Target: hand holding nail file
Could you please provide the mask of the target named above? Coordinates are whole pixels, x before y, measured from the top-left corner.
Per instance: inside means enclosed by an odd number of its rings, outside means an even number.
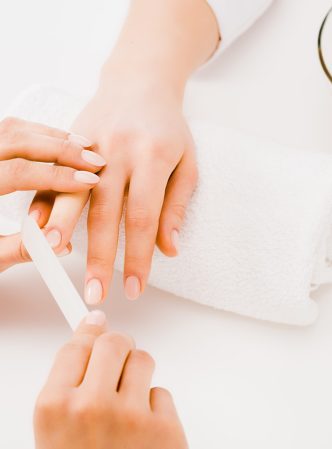
[[[74,331],[82,319],[88,314],[88,310],[84,304],[82,299],[53,251],[49,245],[44,235],[35,220],[29,216],[24,219],[22,230],[22,240],[24,245],[42,278],[46,284],[70,326]]]

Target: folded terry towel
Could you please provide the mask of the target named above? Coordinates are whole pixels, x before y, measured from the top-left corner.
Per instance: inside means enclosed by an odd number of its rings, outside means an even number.
[[[167,258],[156,249],[149,283],[174,294],[206,305],[262,319],[300,325],[310,324],[317,317],[317,304],[309,297],[313,287],[332,280],[330,232],[332,207],[332,156],[313,152],[303,152],[260,140],[236,131],[205,123],[190,122],[196,144],[200,176],[199,183],[188,209],[180,240],[180,255],[176,258]],[[68,128],[84,102],[55,89],[36,87],[23,95],[15,102],[10,113],[30,120],[44,122],[53,126]],[[20,192],[0,198],[0,233],[16,232],[33,194]],[[73,239],[74,249],[84,252],[86,245],[85,211]],[[116,268],[121,270],[123,261],[124,233],[122,227]]]

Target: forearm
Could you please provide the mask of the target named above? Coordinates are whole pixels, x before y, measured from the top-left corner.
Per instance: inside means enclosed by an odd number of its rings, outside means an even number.
[[[174,90],[176,94],[182,96],[187,80],[195,69],[207,60],[214,51],[217,45],[219,37],[218,28],[213,12],[205,0],[132,0],[130,10],[117,43],[110,57],[103,67],[101,80],[103,84],[113,81],[117,78],[123,80],[127,78],[131,80],[133,75],[138,77],[142,75],[153,84],[155,80]]]

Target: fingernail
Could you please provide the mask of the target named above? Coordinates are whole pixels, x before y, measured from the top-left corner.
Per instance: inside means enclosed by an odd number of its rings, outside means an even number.
[[[130,276],[126,279],[125,284],[125,293],[128,300],[135,300],[139,297],[140,293],[140,283],[139,279],[135,276]]]
[[[179,251],[179,233],[178,231],[174,229],[171,233],[171,240],[173,245],[177,252]]]
[[[106,161],[98,154],[92,151],[87,150],[83,150],[81,153],[81,155],[82,159],[91,164],[98,167],[101,167],[106,165]]]
[[[51,247],[54,248],[58,247],[60,245],[62,237],[60,231],[56,230],[58,229],[53,229],[46,234],[46,238]]]
[[[75,171],[74,176],[74,178],[76,181],[88,184],[95,184],[99,182],[100,180],[99,176],[98,176],[95,174],[85,171]]]
[[[83,147],[91,147],[93,144],[86,138],[82,136],[75,134],[69,134],[68,139],[70,141],[79,145]]]
[[[90,312],[89,313],[85,319],[85,323],[89,325],[102,326],[106,323],[106,316],[104,312],[100,310],[94,310]]]
[[[72,252],[66,247],[62,252],[58,254],[58,257],[63,257],[68,255]]]
[[[94,305],[98,304],[102,301],[103,291],[102,285],[100,281],[97,279],[90,279],[87,283],[85,289],[85,300],[87,304]]]
[[[35,211],[30,212],[29,216],[34,220],[37,222],[39,221],[41,214],[42,213],[38,210],[33,210]]]

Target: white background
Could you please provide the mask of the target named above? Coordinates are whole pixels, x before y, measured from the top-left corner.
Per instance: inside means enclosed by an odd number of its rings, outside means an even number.
[[[332,447],[332,288],[324,287],[315,296],[320,304],[321,313],[317,323],[309,328],[299,329],[258,322],[192,304],[150,288],[136,305],[125,301],[122,291],[121,276],[117,275],[106,308],[113,327],[130,333],[136,337],[139,346],[151,351],[158,364],[155,381],[173,390],[192,449],[267,449],[327,449]],[[307,149],[331,151],[332,137],[331,121],[332,103],[332,89],[321,72],[316,53],[317,32],[321,21],[330,4],[330,0],[275,0],[275,4],[257,26],[222,56],[218,65],[207,70],[189,86],[185,110],[192,115],[250,131],[278,141]],[[7,106],[19,91],[33,83],[49,83],[86,95],[91,92],[98,75],[98,68],[116,38],[127,3],[116,0],[79,1],[11,0],[0,3],[0,114],[4,114]],[[71,334],[32,265],[15,268],[2,275],[0,286],[0,448],[33,448],[31,417],[34,400],[46,376],[55,351]],[[81,291],[84,263],[73,256],[66,261],[66,267]]]

